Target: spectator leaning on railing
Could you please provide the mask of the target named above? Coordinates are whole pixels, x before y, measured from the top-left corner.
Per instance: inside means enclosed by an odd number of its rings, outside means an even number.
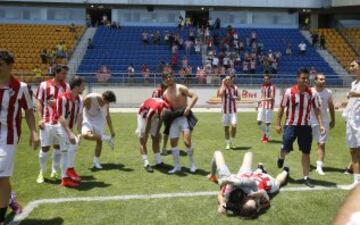
[[[102,65],[101,67],[96,74],[97,81],[100,82],[106,82],[110,79],[111,75],[111,70],[107,68],[107,66],[106,65]]]

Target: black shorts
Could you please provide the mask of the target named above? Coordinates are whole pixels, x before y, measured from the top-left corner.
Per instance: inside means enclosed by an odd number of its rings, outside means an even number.
[[[312,130],[311,126],[286,126],[288,125],[284,126],[283,141],[283,145],[282,150],[286,152],[289,152],[293,150],[293,144],[295,140],[296,138],[298,143],[298,144],[300,152],[301,151],[305,154],[309,154],[311,150],[312,140]]]

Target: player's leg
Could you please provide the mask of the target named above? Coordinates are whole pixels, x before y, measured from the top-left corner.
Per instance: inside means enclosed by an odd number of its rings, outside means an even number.
[[[51,125],[46,124],[44,128],[42,129],[40,129],[40,137],[41,147],[38,154],[39,162],[40,169],[39,174],[37,178],[37,183],[43,183],[44,181],[44,176],[46,172],[47,168],[47,161],[50,148],[51,145],[53,145],[54,139],[54,138],[51,132]],[[54,163],[55,162],[53,159],[53,166],[55,166]]]
[[[60,165],[61,153],[59,145],[55,145],[53,146],[52,159],[52,165],[51,178],[59,178],[58,171],[60,171]]]
[[[160,125],[158,117],[153,117],[150,130],[152,141],[152,147],[155,159],[155,166],[161,166],[162,164],[161,158],[160,155],[160,146],[161,138],[160,134],[157,134],[157,131]]]
[[[261,141],[264,142],[266,137],[265,129],[264,125],[265,119],[264,121],[265,117],[264,111],[265,112],[263,108],[259,108],[258,110],[257,119],[257,123],[262,133],[262,137]]]
[[[75,169],[75,163],[77,151],[79,146],[80,139],[79,135],[77,138],[76,136],[76,144],[70,144],[69,147],[68,157],[69,159],[68,164],[67,175],[73,180],[77,182],[80,182],[81,178],[80,177],[77,173]]]
[[[297,127],[296,135],[298,139],[298,143],[300,151],[302,152],[302,156],[301,161],[303,172],[303,176],[304,176],[302,180],[306,186],[310,187],[314,187],[309,177],[310,167],[310,156],[312,140],[313,136],[312,135],[312,128],[309,126],[302,126]]]
[[[180,158],[180,153],[178,147],[178,143],[181,131],[181,127],[179,123],[179,117],[172,122],[172,123],[170,127],[169,137],[170,139],[170,144],[172,149],[172,153],[174,164],[174,168],[168,172],[171,174],[181,171]]]
[[[268,142],[270,138],[271,122],[272,124],[273,110],[271,109],[266,109],[265,112],[265,129],[266,141]]]
[[[230,114],[223,114],[223,121],[224,129],[225,141],[226,147],[225,145],[225,150],[230,150],[231,148],[230,130],[230,124],[231,126],[230,119]]]
[[[0,224],[3,224],[5,220],[5,217],[9,202],[11,189],[10,182],[10,178],[7,176],[2,176],[4,177],[0,177]]]
[[[217,182],[216,171],[218,174],[218,178],[221,179],[230,175],[232,175],[231,174],[228,168],[225,163],[225,161],[223,155],[221,151],[218,150],[214,152],[214,153],[211,164],[211,172],[208,177],[210,180],[211,181],[216,183]]]
[[[181,125],[181,129],[183,134],[184,142],[186,149],[187,154],[189,159],[189,163],[190,171],[191,173],[195,173],[197,169],[194,158],[194,150],[192,142],[192,132],[189,127],[188,121],[186,117],[182,117],[181,119],[180,117]]]
[[[102,169],[101,163],[100,162],[100,158],[102,150],[102,143],[104,143],[100,140],[96,140],[95,151],[95,155],[93,161],[93,167],[97,169]]]
[[[279,155],[277,160],[277,164],[278,168],[282,168],[285,160],[286,155],[291,151],[293,150],[293,142],[294,142],[296,138],[295,131],[295,126],[286,126],[284,127],[283,140],[283,144],[281,149],[280,150]]]
[[[356,147],[358,148],[352,148],[351,151],[352,163],[353,173],[354,179],[353,186],[358,185],[360,184],[360,147]]]
[[[242,164],[238,172],[238,176],[239,175],[243,173],[250,172],[252,171],[252,169],[253,153],[251,152],[246,152],[243,158]]]
[[[234,147],[234,140],[236,135],[237,129],[237,115],[238,114],[234,113],[232,114],[231,115],[231,147]]]

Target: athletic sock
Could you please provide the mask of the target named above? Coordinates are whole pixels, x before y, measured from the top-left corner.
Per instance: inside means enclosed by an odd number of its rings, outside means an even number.
[[[74,168],[75,161],[76,157],[77,149],[77,145],[70,145],[68,154],[69,156],[68,155],[69,159],[69,162],[68,167],[70,168]]]
[[[48,152],[44,152],[40,149],[39,153],[39,157],[40,171],[44,174],[46,171],[46,167],[48,155]]]
[[[174,163],[174,167],[180,167],[180,153],[179,151],[176,147],[172,149],[172,154]]]
[[[61,158],[60,163],[61,173],[61,177],[63,178],[67,177],[66,172],[66,171],[68,167],[68,151],[61,151]]]
[[[148,164],[149,166],[149,163],[148,158],[146,154],[144,154],[143,153],[142,158],[144,162],[144,166],[145,168]]]
[[[323,166],[323,161],[316,161],[317,167],[318,168],[322,168]]]
[[[155,156],[155,160],[156,164],[161,164],[162,162],[160,155],[160,153],[156,153],[154,154]]]
[[[192,148],[192,147],[188,148],[187,149],[187,156],[188,154],[190,164],[193,164],[194,163],[194,159],[193,154],[194,156],[194,152]]]
[[[61,153],[60,150],[54,150],[52,153],[52,172],[57,172],[60,168]]]

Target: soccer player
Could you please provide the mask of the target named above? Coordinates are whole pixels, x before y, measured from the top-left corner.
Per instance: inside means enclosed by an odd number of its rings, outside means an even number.
[[[54,146],[54,150],[52,154],[52,167],[51,178],[58,178],[58,174],[57,172],[60,168],[60,162],[61,154],[59,150],[59,143],[56,137],[56,100],[59,95],[69,90],[70,88],[68,83],[66,83],[66,79],[68,70],[68,67],[63,65],[57,65],[55,68],[55,77],[49,80],[41,82],[37,90],[36,97],[38,121],[40,130],[40,134],[41,148],[39,154],[40,171],[37,179],[37,183],[44,183],[44,176],[46,172],[46,167],[48,155],[51,146]]]
[[[257,119],[259,127],[260,127],[263,133],[262,142],[266,144],[269,140],[270,136],[270,126],[272,121],[274,104],[275,98],[275,86],[271,83],[269,74],[265,74],[264,77],[264,81],[261,87],[261,98],[259,102]]]
[[[114,147],[113,139],[115,136],[115,132],[112,125],[111,117],[109,111],[109,104],[117,101],[115,94],[111,91],[105,91],[103,94],[91,93],[87,95],[84,99],[83,103],[84,105],[83,112],[82,137],[87,140],[96,141],[95,154],[93,161],[93,167],[98,169],[102,169],[99,158],[101,154],[103,141],[109,144],[110,147],[113,151]],[[105,135],[104,131],[105,121],[109,128],[111,136]]]
[[[354,181],[347,189],[352,189],[356,186],[360,184],[360,115],[360,61],[353,61],[350,66],[350,71],[355,75],[355,79],[352,83],[350,92],[348,94],[349,101],[343,113],[343,117],[345,118],[346,122],[346,139],[347,145],[350,150],[352,161],[352,167],[353,171]]]
[[[0,129],[1,134],[0,137],[0,225],[4,225],[5,217],[9,202],[11,190],[10,178],[13,173],[15,159],[16,145],[19,140],[21,132],[21,109],[24,109],[25,113],[25,117],[30,133],[30,142],[35,149],[39,146],[39,137],[36,130],[35,121],[33,111],[33,104],[27,84],[19,81],[11,74],[14,61],[13,57],[8,51],[1,50],[0,54],[0,122],[1,126]]]
[[[163,98],[163,94],[167,87],[166,86],[163,82],[162,82],[159,87],[158,87],[154,90],[152,94],[152,98]],[[169,135],[169,134],[164,131],[163,136],[163,143],[162,150],[160,154],[164,156],[166,156],[168,154],[167,151],[167,146]],[[161,135],[160,138],[161,140]]]
[[[268,208],[270,205],[270,200],[269,195],[278,192],[280,188],[286,181],[290,169],[285,166],[283,171],[275,178],[268,175],[262,164],[258,164],[258,168],[254,171],[252,171],[252,160],[253,156],[252,152],[245,153],[242,164],[237,174],[231,174],[225,162],[223,155],[220,151],[215,151],[212,161],[211,168],[211,172],[209,175],[209,179],[214,182],[219,183],[220,189],[218,196],[218,213],[226,213],[226,210],[230,210],[237,214],[246,217],[254,217],[262,209]]]
[[[192,114],[191,110],[198,100],[198,96],[190,90],[185,86],[180,84],[176,84],[173,77],[171,73],[168,73],[163,76],[164,81],[167,87],[163,95],[165,100],[169,103],[173,110],[177,110],[182,109],[184,110],[183,116],[177,118],[171,123],[169,135],[172,152],[174,163],[174,168],[168,172],[171,174],[181,171],[180,158],[180,153],[178,148],[178,144],[180,133],[183,133],[183,137],[190,163],[190,172],[195,173],[197,168],[196,167],[193,155],[194,151],[192,144],[191,137],[191,130],[189,126],[189,122],[187,117]],[[187,98],[191,98],[189,102],[187,102]]]
[[[237,121],[237,106],[236,101],[240,100],[240,98],[238,92],[238,87],[233,83],[235,78],[235,76],[226,76],[223,80],[219,90],[218,92],[218,96],[221,97],[223,105],[222,111],[223,115],[223,121],[225,134],[226,150],[230,150],[233,146],[233,139],[234,139],[236,135]]]
[[[152,140],[152,147],[155,157],[156,166],[161,166],[162,162],[160,156],[160,133],[159,133],[161,126],[162,122],[162,118],[161,114],[165,108],[170,108],[169,104],[164,101],[163,99],[159,98],[149,98],[144,101],[140,107],[137,117],[137,128],[136,133],[138,134],[140,143],[140,152],[142,156],[144,163],[144,167],[146,171],[152,173],[153,169],[150,164],[148,160],[147,153],[147,146],[146,146],[149,134],[150,133]]]
[[[70,90],[60,95],[57,100],[57,116],[59,124],[58,128],[59,140],[61,155],[61,174],[62,180],[61,185],[65,187],[74,187],[78,186],[78,182],[80,182],[80,178],[76,172],[74,168],[74,164],[78,147],[79,146],[81,129],[82,117],[82,111],[83,105],[81,97],[82,92],[85,88],[85,81],[80,77],[76,76],[70,83]],[[76,124],[79,135],[74,135],[73,128]]]
[[[315,116],[314,109],[312,109],[311,114],[310,120],[312,128],[313,139],[317,141],[318,146],[317,153],[316,170],[319,175],[326,175],[323,171],[323,166],[325,155],[325,145],[327,141],[329,129],[335,127],[335,109],[334,104],[332,98],[332,93],[330,89],[325,88],[326,79],[324,74],[317,74],[314,79],[315,85],[311,90],[318,95],[321,101],[321,105],[320,110],[322,117],[324,126],[326,130],[325,134],[320,134],[320,128]],[[329,122],[328,109],[329,109],[331,119]]]
[[[293,150],[293,142],[297,139],[298,141],[299,149],[302,153],[302,157],[301,161],[302,165],[304,178],[301,180],[307,187],[314,187],[309,177],[310,165],[310,155],[312,139],[312,129],[309,122],[311,109],[314,108],[314,112],[319,125],[320,134],[325,134],[326,131],[324,127],[320,111],[320,100],[316,93],[313,93],[308,86],[309,73],[307,69],[303,68],[298,70],[296,78],[298,83],[287,89],[284,94],[281,101],[278,113],[276,131],[280,134],[282,131],[281,123],[285,108],[286,110],[286,118],[283,137],[283,145],[280,151],[277,162],[277,166],[281,168],[283,167],[285,156]]]

